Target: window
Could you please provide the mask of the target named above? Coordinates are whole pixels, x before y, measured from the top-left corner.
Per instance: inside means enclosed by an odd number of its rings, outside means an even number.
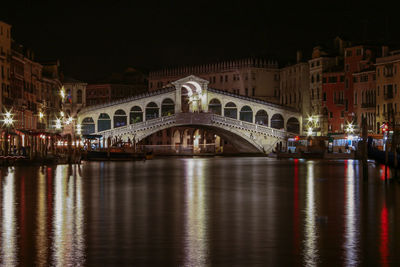
[[[322,83],[326,83],[327,80],[326,77],[323,77],[322,81],[324,82]]]
[[[351,57],[352,55],[352,51],[351,50],[347,50],[346,53],[346,57]]]
[[[344,115],[344,111],[341,111],[341,116],[343,119]]]
[[[349,86],[349,82],[347,78],[346,78],[345,83],[345,87],[347,90]]]
[[[311,82],[314,83],[314,76],[312,74],[311,78]]]
[[[245,95],[248,96],[248,88],[245,88]]]
[[[354,103],[356,106],[358,101],[357,100],[357,93],[355,93],[354,99]]]
[[[326,92],[323,92],[323,101],[326,101]]]
[[[377,106],[377,115],[379,115],[380,110],[380,106],[378,104]]]
[[[349,70],[349,64],[346,64],[345,67],[346,72],[350,71]]]
[[[223,83],[223,76],[220,76],[220,83]]]
[[[320,81],[320,77],[319,74],[317,74],[316,79],[317,83],[318,82]]]
[[[255,88],[252,88],[252,96],[255,96]],[[274,93],[274,95],[276,91],[275,89]]]
[[[228,75],[225,75],[225,82],[228,82]]]
[[[362,50],[360,48],[356,50],[356,55],[359,56],[362,54]]]
[[[78,90],[77,93],[77,102],[78,104],[82,104],[82,90]]]
[[[333,118],[333,112],[330,112],[330,118]]]
[[[340,78],[340,82],[344,82],[344,75],[341,75]]]

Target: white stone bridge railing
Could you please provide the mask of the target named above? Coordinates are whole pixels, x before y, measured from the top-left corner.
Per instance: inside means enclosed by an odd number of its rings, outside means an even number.
[[[283,139],[292,134],[282,130],[275,129],[270,127],[243,121],[210,113],[179,113],[169,116],[161,117],[143,122],[137,123],[96,133],[105,137],[114,136],[119,136],[129,134],[133,134],[155,128],[163,129],[167,127],[186,125],[200,125],[221,127],[222,126],[229,128],[234,128],[260,134],[274,137],[279,139]]]

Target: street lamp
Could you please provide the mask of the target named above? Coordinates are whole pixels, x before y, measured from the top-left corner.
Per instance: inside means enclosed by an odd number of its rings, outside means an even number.
[[[66,95],[65,94],[64,86],[62,86],[60,91],[60,95],[62,99],[63,100],[64,100]]]
[[[39,112],[39,118],[42,119],[43,119],[44,115],[42,112]]]
[[[349,122],[346,127],[345,129],[346,133],[351,134],[355,133],[354,132],[354,125],[350,122]]]
[[[82,135],[81,134],[82,129],[81,124],[78,123],[76,126],[76,131],[78,135]]]
[[[57,118],[56,121],[55,128],[58,130],[62,128],[61,119]]]
[[[67,117],[69,118],[65,121],[66,125],[67,125],[71,124],[73,120],[72,117]]]

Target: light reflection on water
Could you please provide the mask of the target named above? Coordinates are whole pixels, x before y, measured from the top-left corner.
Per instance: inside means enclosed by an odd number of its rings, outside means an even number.
[[[359,188],[358,183],[359,177],[355,177],[355,166],[353,160],[345,160],[345,208],[345,240],[343,248],[345,252],[345,266],[357,266],[359,263],[358,255],[359,251],[359,222],[358,224],[359,216]]]
[[[75,167],[72,174],[68,166],[61,165],[56,168],[55,183],[55,201],[54,205],[53,236],[53,242],[52,246],[53,252],[53,263],[57,266],[83,266],[84,262],[84,234],[83,229],[84,225],[83,216],[84,216],[82,207],[83,203],[81,178],[77,172]]]
[[[359,165],[357,161],[330,161],[274,160],[262,158],[223,158],[219,159],[158,159],[153,161],[124,163],[118,162],[86,163],[81,166],[15,167],[0,170],[0,266],[32,265],[43,266],[149,266],[202,266],[206,265],[231,266],[299,266],[322,266],[395,265],[400,259],[400,224],[396,223],[400,218],[395,212],[400,204],[400,184],[382,181],[382,168],[370,166],[369,180],[365,181],[359,177]]]
[[[316,266],[318,262],[319,258],[319,252],[317,246],[317,240],[318,236],[316,222],[317,217],[316,216],[315,198],[314,175],[314,162],[310,161],[307,164],[307,175],[306,179],[307,183],[306,190],[306,197],[305,220],[305,226],[304,233],[305,231],[304,250],[304,262],[306,266]]]
[[[2,232],[1,241],[1,257],[0,264],[6,266],[16,266],[18,262],[17,255],[17,234],[16,230],[17,225],[16,220],[16,216],[15,185],[15,181],[14,170],[10,168],[8,174],[2,180],[2,220],[1,234]]]
[[[206,264],[207,258],[207,237],[206,196],[204,170],[204,163],[201,159],[196,161],[188,160],[185,165],[185,217],[184,230],[185,234],[184,247],[185,245],[184,254],[184,266],[202,266]]]

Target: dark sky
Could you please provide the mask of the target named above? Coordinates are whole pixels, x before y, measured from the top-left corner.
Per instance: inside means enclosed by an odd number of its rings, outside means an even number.
[[[294,59],[296,50],[301,49],[308,55],[315,44],[328,42],[336,36],[341,35],[356,41],[370,40],[380,42],[398,42],[400,38],[400,21],[393,6],[380,2],[373,6],[361,1],[296,1],[296,5],[286,1],[240,1],[236,0],[226,1],[137,1],[81,1],[22,1],[14,0],[0,5],[0,19],[13,25],[13,38],[18,42],[33,49],[40,59],[60,59],[65,74],[81,80],[92,81],[106,77],[112,72],[118,72],[129,66],[146,70],[169,66],[198,63],[249,56],[261,56],[277,59],[283,62]]]

